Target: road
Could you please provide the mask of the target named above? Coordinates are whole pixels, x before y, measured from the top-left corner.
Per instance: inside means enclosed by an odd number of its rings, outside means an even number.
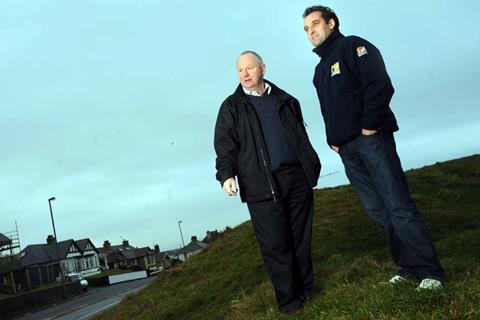
[[[91,287],[84,293],[76,297],[67,299],[52,306],[27,313],[14,319],[23,320],[86,320],[91,318],[101,312],[112,307],[120,302],[126,295],[134,293],[142,289],[155,278],[153,277],[149,278],[143,279],[128,282],[120,283],[106,287]]]

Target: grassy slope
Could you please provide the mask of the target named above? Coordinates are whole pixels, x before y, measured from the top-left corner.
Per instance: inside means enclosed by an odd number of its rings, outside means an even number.
[[[298,319],[480,319],[480,156],[476,155],[407,172],[413,196],[432,233],[441,261],[450,280],[443,290],[428,292],[414,292],[415,284],[407,283],[395,286],[380,284],[396,272],[395,266],[390,262],[385,237],[363,211],[355,195],[349,186],[318,190],[315,194],[315,206],[313,255],[317,287],[320,292],[316,299],[308,303],[302,313],[289,318]],[[148,287],[136,295],[128,296],[125,302],[101,315],[97,319],[227,319],[236,320],[259,319],[280,319],[287,318],[277,313],[272,289],[265,272],[250,222],[247,221],[211,245],[208,249],[194,257],[185,264],[163,273]]]

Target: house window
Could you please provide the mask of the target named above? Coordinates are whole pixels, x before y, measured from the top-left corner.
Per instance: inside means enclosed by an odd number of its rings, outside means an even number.
[[[90,269],[95,267],[95,265],[94,256],[89,256],[87,259],[87,266],[88,264],[87,268]]]

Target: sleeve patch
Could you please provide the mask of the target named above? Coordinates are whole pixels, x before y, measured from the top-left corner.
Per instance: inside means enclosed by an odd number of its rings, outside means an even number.
[[[362,57],[364,55],[368,54],[368,53],[365,47],[364,46],[360,46],[359,48],[358,46],[356,50],[357,54],[358,57]]]

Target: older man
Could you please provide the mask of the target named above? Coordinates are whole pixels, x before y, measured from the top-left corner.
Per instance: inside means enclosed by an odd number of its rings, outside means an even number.
[[[237,60],[237,70],[240,82],[236,90],[221,105],[216,123],[214,143],[217,156],[216,161],[216,177],[227,194],[231,196],[237,195],[237,177],[241,200],[247,203],[257,240],[263,256],[264,262],[274,288],[279,311],[286,313],[292,313],[302,309],[304,300],[313,296],[313,275],[310,244],[311,240],[313,201],[312,187],[316,186],[320,170],[320,161],[310,142],[305,129],[299,102],[293,97],[270,82],[264,80],[266,67],[259,55],[252,51],[244,51]]]
[[[322,6],[311,6],[304,11],[304,29],[309,40],[315,47],[314,51],[321,59],[316,68],[313,82],[316,88],[326,129],[327,142],[332,149],[339,154],[345,167],[346,174],[367,212],[386,232],[390,241],[390,249],[393,260],[400,268],[397,275],[389,279],[391,283],[403,281],[408,278],[420,281],[419,289],[438,289],[446,279],[425,223],[410,195],[409,188],[397,153],[393,132],[398,130],[397,121],[389,105],[394,91],[379,50],[372,44],[366,40],[356,36],[343,36],[339,30],[339,19],[332,9]]]

